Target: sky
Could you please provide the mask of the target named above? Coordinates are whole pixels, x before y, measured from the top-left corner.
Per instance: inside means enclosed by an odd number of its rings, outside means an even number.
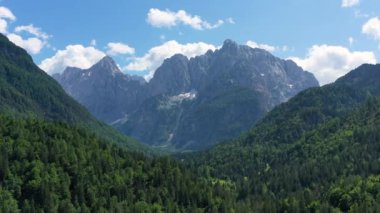
[[[190,0],[115,0],[111,1],[99,0],[68,0],[62,1],[40,0],[0,0],[0,32],[6,35],[11,41],[27,50],[32,56],[36,64],[49,74],[60,73],[68,66],[72,66],[87,69],[106,55],[113,57],[124,73],[145,76],[147,80],[152,77],[156,68],[160,66],[164,59],[178,53],[191,57],[203,54],[210,49],[214,50],[220,47],[226,38],[252,47],[265,49],[280,58],[293,60],[304,69],[313,73],[322,85],[332,82],[349,71],[364,63],[377,63],[380,59],[380,0],[370,0],[257,0]]]

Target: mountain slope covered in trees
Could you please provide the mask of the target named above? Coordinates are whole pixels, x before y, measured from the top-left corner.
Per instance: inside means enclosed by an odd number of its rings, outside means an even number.
[[[0,35],[0,113],[4,113],[18,117],[34,117],[54,121],[61,121],[82,126],[87,129],[110,141],[116,142],[125,145],[131,149],[136,150],[146,150],[146,148],[136,141],[121,134],[112,128],[96,120],[86,109],[65,93],[65,92],[57,82],[34,64],[32,58],[28,55],[26,51],[10,42],[5,36]]]
[[[161,158],[149,158],[143,155],[130,152],[123,148],[105,141],[83,129],[63,123],[42,121],[34,119],[16,119],[0,115],[0,212],[17,212],[16,210],[23,212],[129,212],[181,212],[193,210],[204,211],[218,210],[222,204],[228,200],[233,191],[227,187],[221,186],[206,179],[197,177],[175,161],[167,157]]]
[[[25,51],[8,41],[6,37],[0,35],[0,185],[0,212],[153,212],[218,211],[227,200],[234,204],[232,187],[221,185],[218,181],[197,177],[179,163],[168,157],[148,157],[144,154],[130,151],[135,149],[142,151],[140,146],[126,137],[118,135],[113,129],[97,121],[82,107],[66,94],[58,84],[35,65],[30,57]],[[126,143],[124,147],[114,141]]]
[[[362,212],[370,209],[375,210],[379,208],[378,183],[378,175],[380,171],[379,151],[380,147],[380,100],[377,96],[380,83],[380,65],[363,65],[332,84],[319,88],[315,88],[304,91],[287,102],[275,108],[250,131],[236,140],[226,142],[206,152],[187,156],[181,156],[189,166],[196,170],[199,174],[234,182],[237,186],[238,200],[247,202],[250,207],[258,211],[281,212],[313,211],[317,210],[324,211],[334,208],[344,211]]]

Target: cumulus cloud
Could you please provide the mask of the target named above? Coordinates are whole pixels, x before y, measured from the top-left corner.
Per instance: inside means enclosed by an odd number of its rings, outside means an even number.
[[[37,54],[41,52],[41,51],[48,43],[47,41],[50,36],[44,32],[39,28],[36,27],[31,24],[32,25],[26,25],[18,26],[14,29],[14,33],[7,34],[7,36],[12,42],[28,51],[31,54]],[[20,34],[20,33],[25,32],[31,35],[33,36],[28,38],[23,38]]]
[[[306,57],[302,59],[295,57],[288,58],[294,61],[305,70],[312,72],[319,81],[321,85],[333,82],[338,78],[344,75],[353,69],[364,63],[368,63],[372,64],[376,63],[376,58],[374,52],[360,51],[351,51],[345,47],[339,46],[315,45],[310,48]]]
[[[0,33],[7,33],[7,28],[8,24],[7,20],[11,21],[15,21],[16,19],[15,15],[9,9],[5,7],[0,7]]]
[[[194,57],[203,54],[209,50],[214,50],[217,48],[213,45],[202,42],[195,43],[181,44],[174,40],[170,40],[161,45],[151,48],[145,55],[141,57],[137,57],[133,58],[131,63],[128,64],[125,68],[126,70],[135,71],[143,71],[147,70],[150,73],[144,77],[148,80],[153,77],[155,71],[162,63],[165,59],[170,57],[176,54],[182,54],[188,57]]]
[[[28,25],[17,26],[14,31],[17,33],[23,32],[27,32],[37,37],[38,38],[42,38],[40,39],[46,40],[50,37],[49,35],[42,31],[41,30],[41,29],[36,27],[32,24]]]
[[[148,13],[146,21],[152,26],[160,28],[165,27],[169,28],[175,26],[179,24],[187,25],[197,30],[212,29],[217,28],[224,24],[224,20],[219,20],[214,24],[210,24],[209,22],[202,20],[200,16],[188,14],[186,11],[182,10],[175,12],[169,10],[165,10],[165,11],[155,8],[151,8]]]
[[[352,7],[359,4],[360,2],[360,0],[342,0],[342,2],[341,6],[344,7]]]
[[[135,49],[131,47],[126,44],[120,43],[115,43],[111,42],[107,44],[107,54],[113,56],[123,54],[128,54],[130,55],[135,53]]]
[[[12,11],[5,7],[2,7],[1,5],[0,10],[0,18],[8,19],[12,21],[15,21],[16,20],[16,16],[12,13]]]
[[[7,32],[7,28],[8,24],[5,20],[0,18],[0,33],[6,33]]]
[[[273,46],[266,44],[259,44],[256,42],[250,40],[246,42],[246,45],[252,48],[258,48],[266,50],[270,52],[274,52],[277,48],[274,46]],[[287,46],[286,48],[283,48],[287,50]]]
[[[377,17],[376,17],[369,19],[362,27],[362,33],[366,34],[374,38],[375,39],[380,40],[380,19]]]
[[[44,46],[45,44],[45,42],[35,37],[25,39],[20,36],[12,33],[7,35],[8,39],[15,44],[23,48],[31,54],[38,54]]]
[[[15,28],[13,33],[8,32],[7,28],[8,26],[8,21],[15,21],[16,17],[11,10],[5,7],[0,7],[0,32],[6,35],[10,41],[19,46],[23,48],[31,54],[36,54],[40,53],[44,46],[48,45],[47,40],[50,36],[42,31],[38,28],[33,25],[26,25],[18,26]],[[29,37],[23,37],[20,33],[25,32],[29,34]]]
[[[90,68],[94,64],[104,57],[105,55],[103,52],[93,47],[85,47],[81,45],[69,45],[63,50],[58,50],[55,55],[42,61],[39,67],[50,75],[63,72],[65,68],[69,66],[76,67],[84,69]]]

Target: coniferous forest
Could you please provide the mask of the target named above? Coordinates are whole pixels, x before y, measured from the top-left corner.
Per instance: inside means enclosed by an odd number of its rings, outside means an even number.
[[[6,37],[1,35],[0,40],[0,212],[8,213],[19,212],[380,212],[380,206],[380,77],[380,65],[362,65],[339,79],[334,83],[305,90],[269,112],[248,131],[237,138],[225,141],[207,150],[187,153],[166,153],[156,151],[126,136],[122,135],[112,128],[97,120],[63,90],[55,80],[38,68],[26,51],[12,44]]]

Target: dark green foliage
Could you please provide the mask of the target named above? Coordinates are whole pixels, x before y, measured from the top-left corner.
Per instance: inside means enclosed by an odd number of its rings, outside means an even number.
[[[378,211],[380,210],[380,176],[371,176],[367,178],[363,178],[359,176],[344,178],[340,180],[330,188],[326,196],[330,204],[335,207],[343,211],[360,212],[367,212],[372,209]]]
[[[375,78],[365,85],[357,76],[353,82],[349,74],[335,83],[321,88],[310,89],[302,92],[288,102],[276,107],[249,132],[234,141],[226,142],[206,152],[181,156],[189,167],[200,174],[236,183],[238,202],[247,202],[250,209],[261,212],[323,212],[337,210],[359,212],[371,212],[378,209],[380,201],[374,192],[371,196],[363,191],[359,191],[358,196],[349,194],[353,186],[335,191],[333,187],[337,185],[341,187],[339,180],[350,181],[350,185],[360,184],[350,179],[354,176],[365,182],[369,176],[380,174],[379,152],[380,148],[380,99],[375,96],[379,84]],[[363,78],[367,78],[367,71],[373,78],[374,72],[380,73],[380,65],[365,65],[358,68]]]
[[[0,212],[289,212],[378,212],[380,208],[380,118],[379,77],[380,65],[364,65],[330,85],[305,91],[273,110],[250,131],[238,139],[220,145],[206,152],[181,156],[185,165],[169,158],[151,158],[141,154],[130,152],[110,141],[128,141],[103,124],[99,123],[62,91],[58,85],[34,65],[30,57],[22,50],[9,43],[5,37],[0,36]],[[228,96],[225,102],[217,98],[204,105],[204,109],[219,107],[235,101],[234,96]],[[248,97],[242,90],[241,97]]]
[[[112,128],[104,124],[99,122],[95,119],[79,104],[73,99],[67,95],[58,83],[34,64],[31,57],[22,49],[13,44],[4,36],[0,34],[0,113],[10,114],[16,117],[34,117],[47,120],[60,121],[66,122],[72,124],[79,124],[89,130],[110,141],[116,142],[125,145],[131,149],[136,150],[146,150],[146,148],[135,141],[122,135]]]
[[[61,87],[50,77],[44,72],[39,69],[33,62],[30,56],[23,49],[19,48],[10,42],[4,36],[0,35],[0,110],[7,110],[19,113],[31,114],[35,114],[46,119],[67,121],[68,122],[86,122],[92,119],[88,112],[71,98],[67,96]]]
[[[134,154],[100,139],[81,128],[71,127],[65,123],[45,122],[34,119],[16,119],[0,116],[0,176],[0,208],[1,212],[16,212],[20,210],[25,213],[29,209],[48,212],[83,212],[87,211],[96,212],[102,209],[111,212],[176,212],[176,209],[202,212],[220,208],[223,202],[227,202],[233,196],[229,186],[222,186],[207,179],[196,177],[178,163],[168,158],[148,158],[141,154]]]

